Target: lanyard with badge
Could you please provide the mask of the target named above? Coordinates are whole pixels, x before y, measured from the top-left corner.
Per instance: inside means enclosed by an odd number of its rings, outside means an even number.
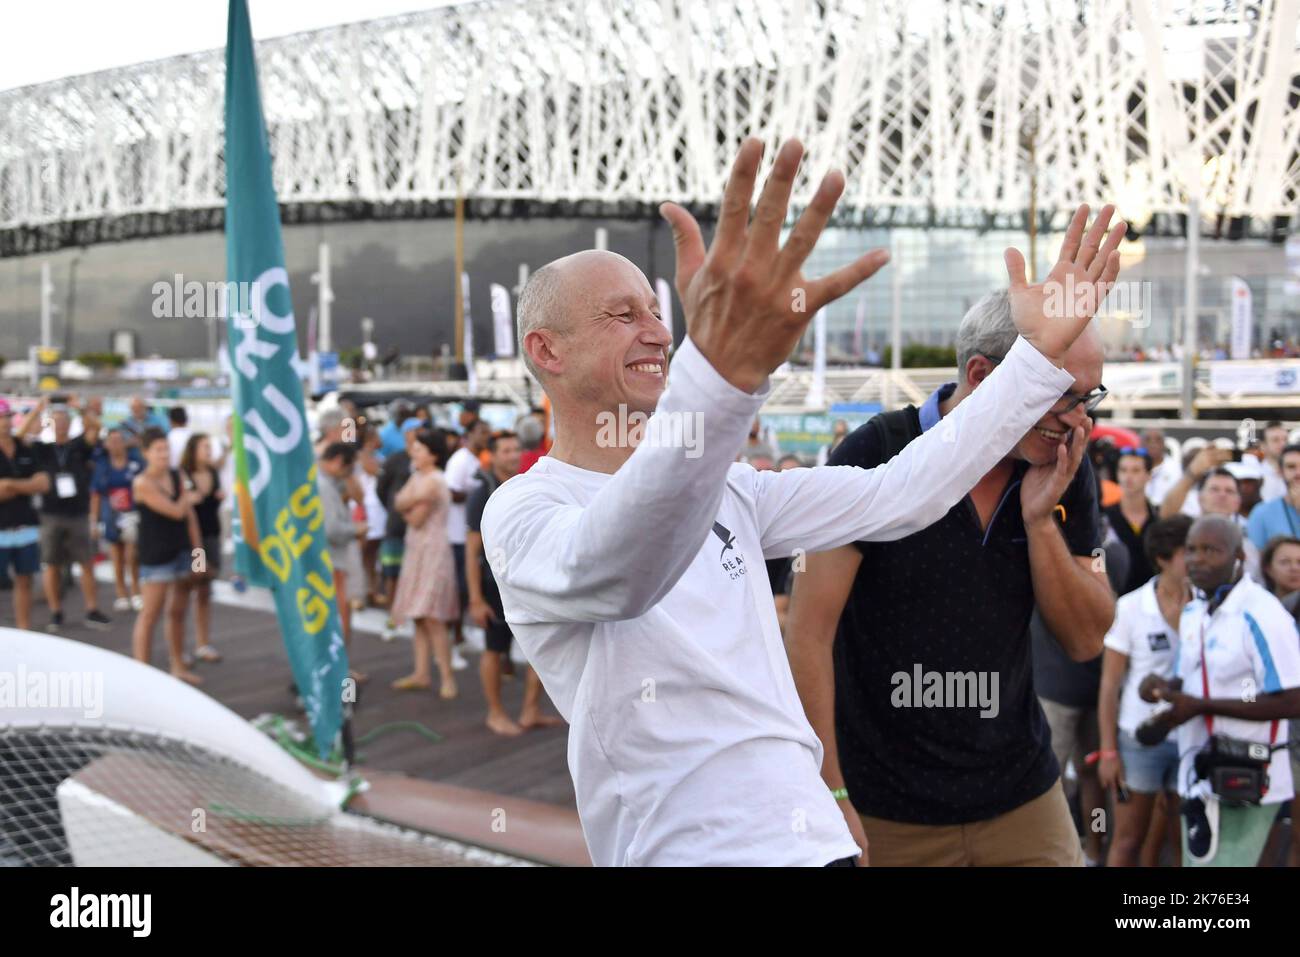
[[[74,498],[77,493],[76,480],[73,474],[67,470],[67,455],[69,451],[70,442],[63,445],[55,444],[54,449],[58,467],[55,477],[55,485],[56,495],[62,499]]]

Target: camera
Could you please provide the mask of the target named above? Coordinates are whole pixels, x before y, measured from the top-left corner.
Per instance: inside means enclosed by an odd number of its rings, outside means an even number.
[[[1269,785],[1268,769],[1271,759],[1272,748],[1266,744],[1246,741],[1215,733],[1194,757],[1194,769],[1197,779],[1209,780],[1211,789],[1223,803],[1231,805],[1259,804]]]

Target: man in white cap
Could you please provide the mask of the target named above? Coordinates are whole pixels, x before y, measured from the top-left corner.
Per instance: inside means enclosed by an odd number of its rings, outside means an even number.
[[[1239,494],[1241,499],[1238,514],[1243,520],[1248,518],[1254,507],[1260,503],[1262,488],[1265,478],[1265,470],[1259,458],[1250,453],[1244,453],[1239,461],[1226,463],[1225,468],[1237,479]]]

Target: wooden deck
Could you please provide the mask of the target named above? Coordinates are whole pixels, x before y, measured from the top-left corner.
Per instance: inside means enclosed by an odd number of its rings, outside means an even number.
[[[354,722],[356,740],[388,722],[419,721],[444,739],[435,744],[410,731],[395,731],[358,748],[358,763],[366,768],[556,806],[572,812],[576,802],[566,762],[567,727],[536,729],[514,739],[497,736],[484,727],[485,705],[477,670],[478,655],[466,653],[471,667],[456,674],[461,696],[450,702],[440,700],[434,692],[395,692],[387,685],[411,670],[410,643],[401,638],[388,642],[359,629],[354,637],[354,666],[371,678],[361,689]],[[206,680],[202,689],[246,719],[273,712],[303,722],[289,689],[291,678],[275,616],[268,611],[252,610],[245,606],[213,602],[212,641],[226,659],[219,664],[196,664],[196,669]],[[66,595],[64,636],[129,655],[134,613],[110,613],[114,623],[109,631],[90,630],[82,624],[83,609],[79,589]],[[523,695],[522,667],[518,678],[504,682],[503,697],[507,709],[517,715]],[[13,623],[11,591],[0,592],[0,622]],[[31,615],[34,630],[43,630],[50,616],[39,598]],[[154,643],[154,664],[166,665],[161,622]],[[112,589],[100,585],[100,608],[112,608]]]

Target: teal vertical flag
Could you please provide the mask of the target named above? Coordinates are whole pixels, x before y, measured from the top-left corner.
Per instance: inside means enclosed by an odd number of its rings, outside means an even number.
[[[226,57],[225,127],[228,344],[231,367],[237,507],[240,534],[237,543],[237,568],[252,584],[271,588],[291,667],[321,755],[328,753],[339,731],[348,665],[339,624],[332,567],[324,535],[323,511],[317,487],[316,463],[304,409],[301,381],[293,365],[298,346],[262,106],[246,0],[230,0]]]

